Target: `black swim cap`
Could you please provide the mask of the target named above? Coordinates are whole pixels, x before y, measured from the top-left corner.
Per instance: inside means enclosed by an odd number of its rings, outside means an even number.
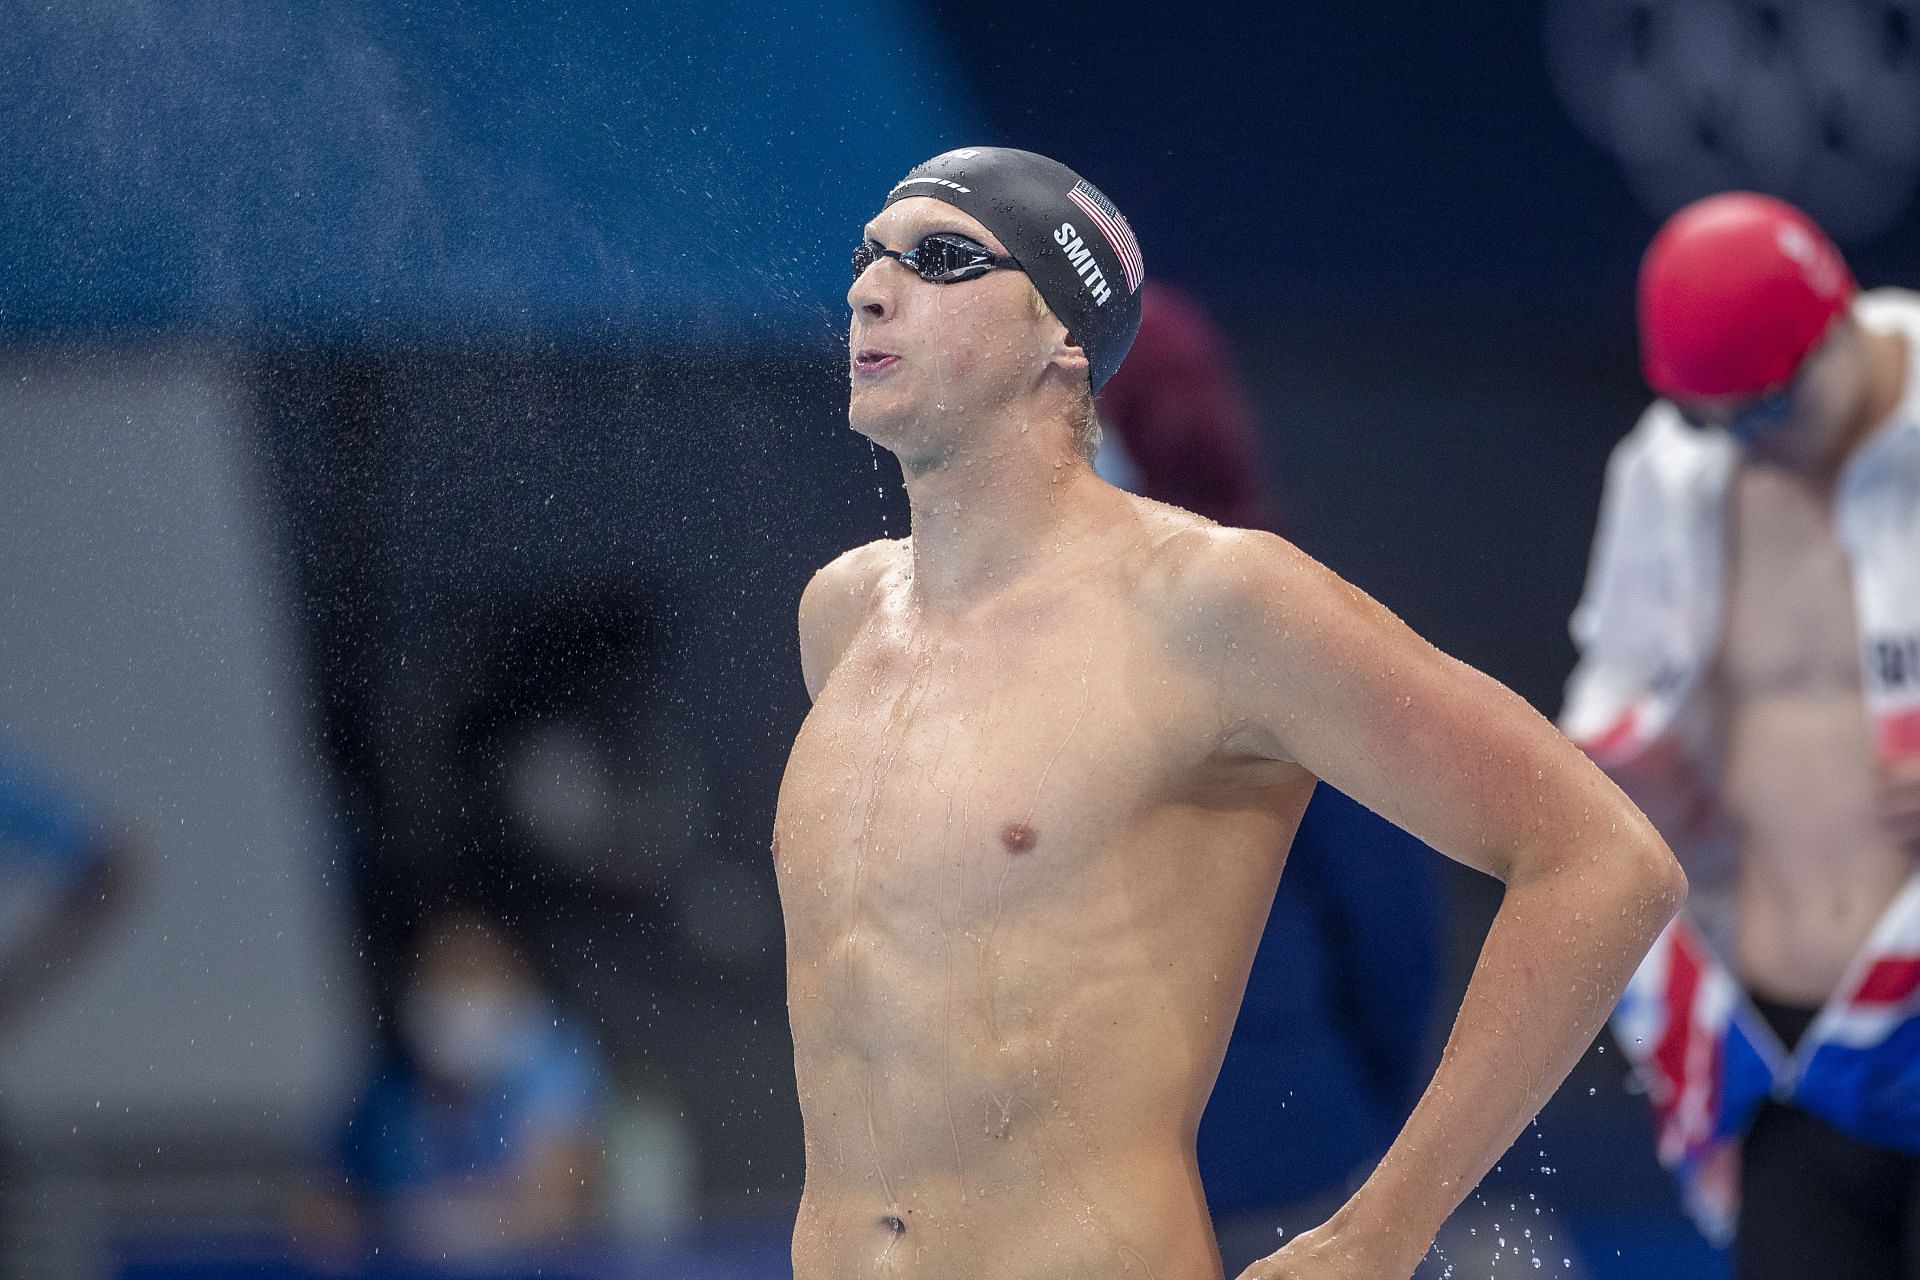
[[[1043,299],[1089,357],[1091,388],[1096,394],[1121,363],[1140,325],[1139,291],[1145,273],[1138,244],[1126,220],[1098,189],[1058,162],[1028,151],[991,147],[953,149],[918,166],[890,191],[883,206],[921,195],[944,201],[973,217],[996,236],[1025,271]]]

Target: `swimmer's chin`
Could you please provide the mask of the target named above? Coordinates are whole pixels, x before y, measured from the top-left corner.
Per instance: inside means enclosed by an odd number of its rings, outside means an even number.
[[[913,416],[880,415],[864,416],[850,412],[849,424],[853,430],[893,456],[908,476],[916,476],[941,469],[951,464],[956,452],[953,443],[929,440],[917,429],[921,421]]]
[[[920,416],[912,403],[903,403],[904,397],[867,394],[857,384],[849,399],[848,423],[852,429],[878,446],[897,453],[913,439]]]

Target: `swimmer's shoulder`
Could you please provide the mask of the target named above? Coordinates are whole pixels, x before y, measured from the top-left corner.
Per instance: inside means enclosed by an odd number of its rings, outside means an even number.
[[[1290,586],[1299,579],[1329,572],[1285,538],[1266,531],[1222,525],[1174,508],[1166,508],[1175,518],[1166,519],[1147,559],[1143,585],[1155,598],[1169,621],[1184,628],[1208,621],[1217,626],[1254,610],[1266,613],[1283,602]]]
[[[1284,762],[1301,759],[1286,727],[1339,722],[1374,710],[1348,676],[1355,670],[1417,663],[1429,649],[1381,604],[1284,538],[1264,531],[1216,526],[1187,533],[1166,548],[1166,586],[1159,617],[1161,650],[1184,676],[1210,691],[1224,752]]]
[[[888,582],[902,577],[911,565],[910,539],[878,540],[847,550],[817,571],[804,590],[797,610],[803,675],[810,696],[815,697],[873,609]]]
[[[1214,666],[1232,649],[1269,648],[1262,641],[1277,634],[1303,637],[1317,628],[1319,616],[1333,597],[1361,597],[1355,589],[1288,540],[1271,532],[1195,521],[1176,529],[1156,547],[1143,586],[1169,652],[1182,653],[1202,667]]]

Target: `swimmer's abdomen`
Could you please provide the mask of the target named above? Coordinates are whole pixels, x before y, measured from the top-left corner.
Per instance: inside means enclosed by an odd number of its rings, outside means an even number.
[[[1271,895],[1278,838],[1267,825],[1181,814],[1145,817],[1133,833],[1109,836],[1103,848],[1074,849],[1042,823],[1032,852],[1010,853],[990,828],[976,848],[870,856],[866,866],[837,877],[807,874],[808,850],[783,839],[782,897],[787,900],[789,1005],[811,1166],[848,1178],[882,1146],[892,1167],[922,1175],[989,1167],[1044,1135],[1065,1154],[1097,1140],[1101,1159],[1123,1140],[1187,1151],[1219,1062]],[[1223,842],[1258,840],[1263,857],[1220,855],[1203,866],[1170,845],[1162,825],[1209,830]],[[868,1151],[836,1169],[842,1150]],[[1030,1176],[1018,1161],[1005,1177]],[[858,912],[842,900],[858,893]]]
[[[966,850],[916,848],[861,868],[861,913],[826,909],[849,882],[807,875],[808,848],[782,846],[782,892],[789,902],[789,997],[807,1147],[807,1197],[826,1276],[858,1275],[850,1259],[874,1258],[890,1237],[868,1229],[891,1215],[906,1225],[893,1248],[933,1251],[905,1275],[969,1277],[1150,1274],[1121,1264],[1147,1259],[1155,1276],[1213,1276],[1205,1213],[1192,1164],[1193,1134],[1219,1062],[1272,888],[1273,850],[1285,841],[1266,818],[1172,811],[1141,815],[1099,848],[1069,849],[1055,825],[1037,821],[1033,848],[1014,852],[991,823]],[[1217,844],[1214,858],[1202,859],[1162,827],[1207,833]],[[975,1271],[964,1260],[989,1245],[1003,1261]],[[914,876],[916,858],[940,868]],[[1050,1259],[1034,1271],[1011,1262]]]
[[[1060,1280],[1080,1276],[1156,1276],[1156,1280],[1219,1280],[1219,1262],[1195,1173],[1174,1163],[1139,1163],[1120,1176],[1091,1175],[1069,1183],[1059,1178],[962,1197],[961,1186],[929,1180],[899,1190],[894,1211],[886,1211],[871,1193],[809,1183],[793,1233],[794,1280],[857,1280],[863,1276],[913,1276],[918,1280]]]

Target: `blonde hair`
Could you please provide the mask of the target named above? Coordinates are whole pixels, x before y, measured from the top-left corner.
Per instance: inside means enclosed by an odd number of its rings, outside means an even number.
[[[1102,438],[1102,429],[1098,418],[1094,396],[1090,384],[1079,389],[1079,395],[1073,407],[1071,421],[1073,442],[1077,451],[1090,465],[1098,452]],[[1029,303],[1033,317],[1037,319],[1054,318],[1054,312],[1029,280]]]
[[[1100,448],[1103,432],[1097,413],[1094,396],[1090,385],[1081,389],[1074,420],[1074,444],[1087,463],[1092,464]]]

